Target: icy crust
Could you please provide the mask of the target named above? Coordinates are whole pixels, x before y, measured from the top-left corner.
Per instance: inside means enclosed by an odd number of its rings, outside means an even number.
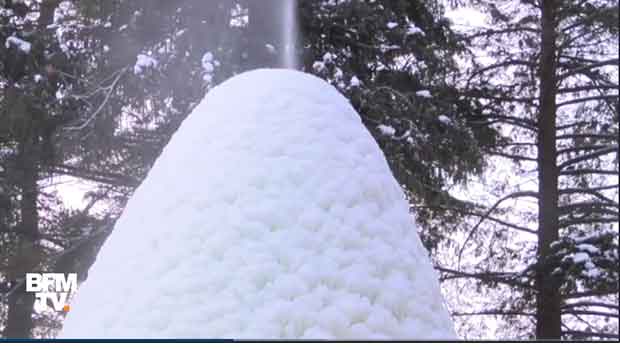
[[[219,338],[442,339],[455,337],[452,323],[443,303],[437,276],[418,237],[403,194],[378,147],[347,100],[330,85],[311,75],[287,70],[257,70],[234,77],[211,91],[181,126],[127,206],[74,301],[61,337]]]

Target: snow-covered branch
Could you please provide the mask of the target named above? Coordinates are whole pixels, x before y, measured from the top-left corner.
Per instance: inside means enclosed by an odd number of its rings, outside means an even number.
[[[608,95],[599,95],[580,98],[566,101],[558,103],[555,108],[558,108],[569,105],[585,102],[597,100],[603,100],[616,99],[620,96],[617,94],[612,94]]]
[[[563,169],[570,166],[587,160],[594,159],[607,154],[612,153],[617,153],[619,149],[617,145],[613,146],[606,147],[597,151],[593,152],[580,156],[568,160],[558,165],[558,169]]]

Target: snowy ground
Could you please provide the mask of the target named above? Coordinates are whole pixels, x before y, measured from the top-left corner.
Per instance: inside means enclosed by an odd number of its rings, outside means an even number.
[[[384,156],[348,101],[327,83],[307,74],[284,70],[259,70],[237,76],[212,90],[182,125],[129,203],[75,299],[60,337],[221,338],[317,338],[364,339],[371,338],[442,339],[454,337],[453,325],[442,301],[436,274],[419,239],[403,193],[390,172]]]

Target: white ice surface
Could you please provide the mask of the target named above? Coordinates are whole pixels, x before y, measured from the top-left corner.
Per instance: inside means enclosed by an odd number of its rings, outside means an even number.
[[[403,192],[391,174],[383,154],[348,101],[331,86],[315,76],[288,70],[257,70],[239,75],[214,88],[186,119],[129,202],[75,298],[60,338],[102,337],[165,338],[237,338],[442,339],[454,337],[453,326],[440,294],[437,276],[418,237]]]

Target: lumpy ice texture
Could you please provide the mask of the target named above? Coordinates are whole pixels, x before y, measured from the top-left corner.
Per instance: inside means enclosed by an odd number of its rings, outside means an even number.
[[[307,74],[285,70],[255,70],[234,77],[210,91],[181,126],[132,197],[75,298],[60,337],[68,338],[263,338],[350,339],[443,339],[455,337],[452,322],[443,304],[437,276],[420,241],[402,191],[392,175],[383,154],[347,100],[326,82]]]

